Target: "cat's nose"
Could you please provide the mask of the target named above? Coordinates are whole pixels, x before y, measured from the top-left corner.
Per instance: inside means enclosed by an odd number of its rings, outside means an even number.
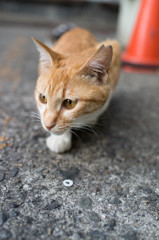
[[[54,124],[50,126],[45,126],[49,131],[57,124]]]

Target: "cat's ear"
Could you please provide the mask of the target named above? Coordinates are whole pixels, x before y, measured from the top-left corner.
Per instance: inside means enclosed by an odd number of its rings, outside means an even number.
[[[33,37],[32,38],[40,54],[40,67],[41,69],[46,71],[48,70],[62,58],[63,57],[59,54],[55,52],[50,48],[38,40]]]
[[[83,75],[93,80],[93,82],[98,82],[96,83],[104,84],[107,82],[108,76],[108,71],[110,67],[112,59],[113,52],[112,47],[111,45],[107,46],[102,45],[97,51],[82,67],[80,71],[82,74]]]

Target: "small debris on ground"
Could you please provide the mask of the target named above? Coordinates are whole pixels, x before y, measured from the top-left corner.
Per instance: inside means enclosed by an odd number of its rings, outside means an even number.
[[[4,142],[5,140],[5,136],[1,136],[0,140],[2,141],[0,142]]]
[[[73,181],[69,179],[67,179],[63,181],[63,184],[68,187],[71,187],[73,185]]]

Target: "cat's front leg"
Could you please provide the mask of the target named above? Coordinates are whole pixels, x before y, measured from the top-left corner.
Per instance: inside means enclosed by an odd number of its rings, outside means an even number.
[[[62,153],[67,151],[71,148],[72,142],[72,136],[70,132],[71,131],[69,131],[65,132],[65,133],[61,135],[57,135],[51,134],[46,140],[47,147],[52,151],[58,153]]]

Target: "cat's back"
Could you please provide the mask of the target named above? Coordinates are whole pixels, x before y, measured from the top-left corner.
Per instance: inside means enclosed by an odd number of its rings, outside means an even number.
[[[67,32],[61,36],[61,37],[53,47],[53,50],[64,54],[71,54],[80,52],[92,47],[96,46],[97,42],[94,36],[88,31],[84,29],[80,28],[74,28],[74,29]]]

